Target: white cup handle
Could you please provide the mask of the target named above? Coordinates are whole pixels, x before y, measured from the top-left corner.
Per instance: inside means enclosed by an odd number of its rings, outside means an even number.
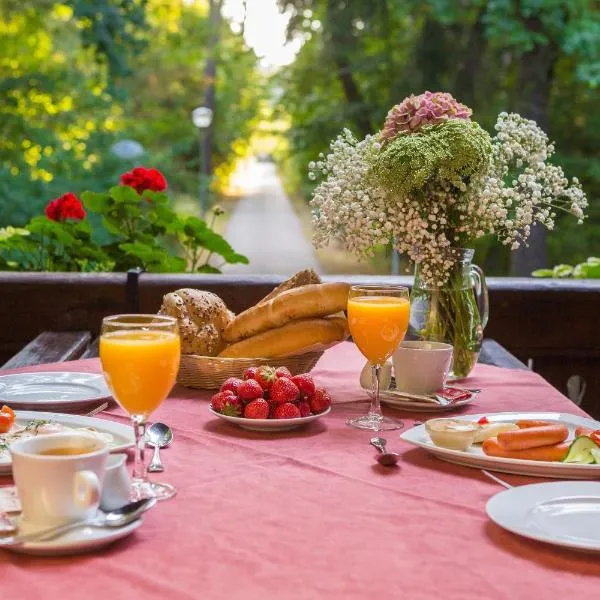
[[[83,470],[76,472],[74,480],[74,500],[76,505],[82,509],[86,509],[98,504],[100,500],[100,482],[96,474],[93,471]]]

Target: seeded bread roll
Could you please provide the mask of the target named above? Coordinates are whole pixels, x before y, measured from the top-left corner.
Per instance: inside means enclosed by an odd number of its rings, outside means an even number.
[[[336,343],[347,339],[349,333],[346,319],[342,317],[332,317],[320,319],[302,319],[291,322],[283,326],[269,330],[233,344],[224,349],[218,356],[225,358],[271,358],[300,355],[307,352],[321,350]]]
[[[194,354],[206,356],[216,356],[226,345],[222,338],[223,331],[233,318],[233,314],[218,296],[210,292],[184,288],[165,295],[159,314],[175,317],[178,321],[181,340],[181,354]]]
[[[258,304],[237,315],[224,331],[223,337],[226,342],[236,342],[274,328],[282,326],[289,322],[297,319],[323,317],[340,312],[346,308],[348,295],[349,285],[345,283],[323,283],[306,285],[285,291],[267,301]]]

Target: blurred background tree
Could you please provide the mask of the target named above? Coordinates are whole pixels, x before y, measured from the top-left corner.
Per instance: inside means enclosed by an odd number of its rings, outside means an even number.
[[[491,240],[480,240],[477,259],[490,273],[528,275],[533,269],[555,263],[583,261],[600,247],[600,168],[595,156],[600,137],[600,6],[593,0],[473,0],[462,2],[451,0],[378,0],[370,3],[359,0],[278,0],[281,9],[290,11],[289,37],[301,36],[306,40],[294,63],[277,75],[276,85],[281,88],[280,110],[290,116],[289,150],[283,158],[285,174],[300,171],[323,150],[342,127],[347,126],[361,136],[380,129],[388,109],[407,95],[424,91],[448,91],[474,109],[474,117],[491,131],[498,112],[511,109],[537,121],[557,143],[559,160],[569,176],[579,176],[591,202],[590,217],[585,226],[576,230],[573,221],[563,220],[549,237],[542,229],[535,232],[529,247],[512,255]],[[295,191],[307,199],[310,195],[311,185],[305,178]]]
[[[0,0],[0,224],[20,225],[42,210],[48,200],[67,191],[103,190],[118,182],[118,175],[138,163],[158,167],[165,173],[176,201],[181,196],[197,204],[199,184],[199,135],[191,120],[191,110],[202,103],[206,86],[204,71],[209,33],[208,2],[177,0]],[[244,153],[264,92],[255,54],[246,47],[240,34],[234,34],[226,22],[221,23],[217,59],[215,130],[212,155],[216,176],[214,186],[217,192],[236,158]],[[112,144],[122,139],[133,139],[142,145],[146,153],[131,160],[116,157],[111,151]]]

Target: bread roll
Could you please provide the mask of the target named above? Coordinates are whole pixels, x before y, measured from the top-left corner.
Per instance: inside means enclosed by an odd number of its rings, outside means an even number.
[[[346,308],[349,288],[347,283],[323,283],[321,284],[312,284],[291,289],[281,293],[267,301],[254,306],[239,314],[225,329],[223,336],[226,342],[236,342],[267,330],[282,326],[291,321],[304,318],[322,317],[336,313]]]
[[[347,339],[349,333],[346,318],[332,317],[323,319],[303,319],[294,321],[285,325],[256,335],[228,346],[220,353],[218,357],[241,358],[270,358],[303,354],[313,349],[317,350],[322,348]]]
[[[321,283],[321,279],[317,273],[312,269],[308,269],[299,272],[294,275],[271,291],[268,295],[263,298],[258,304],[264,303],[285,291],[306,285]]]
[[[226,345],[222,338],[223,331],[233,318],[233,314],[218,296],[210,292],[185,288],[165,295],[159,314],[175,317],[178,321],[181,340],[181,353],[186,354],[195,354],[209,356],[216,356]]]

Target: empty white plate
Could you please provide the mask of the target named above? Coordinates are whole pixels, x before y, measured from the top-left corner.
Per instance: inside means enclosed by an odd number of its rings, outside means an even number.
[[[35,372],[4,375],[0,375],[0,402],[10,405],[12,409],[31,410],[46,410],[55,411],[84,409],[110,397],[111,393],[106,384],[103,375],[92,373],[70,372]]]
[[[486,507],[487,514],[498,525],[514,533],[536,540],[579,550],[600,552],[600,482],[555,482],[521,486],[501,492],[489,500]]]

